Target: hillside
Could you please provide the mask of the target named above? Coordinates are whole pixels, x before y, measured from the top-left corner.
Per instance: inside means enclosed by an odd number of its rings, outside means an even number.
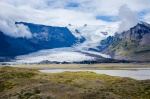
[[[13,56],[25,54],[32,52],[33,52],[44,49],[49,49],[63,47],[70,47],[76,43],[79,42],[83,42],[84,40],[83,38],[79,39],[77,38],[73,35],[72,34],[67,27],[57,27],[34,24],[28,23],[19,22],[21,23],[16,22],[16,24],[23,24],[28,27],[31,33],[32,33],[32,37],[31,38],[19,37],[17,38],[8,36],[4,33],[0,31],[0,55],[1,57],[6,56]]]
[[[125,31],[119,34],[117,34],[114,36],[110,36],[106,39],[101,41],[101,45],[102,45],[100,48],[103,53],[108,54],[112,57],[116,59],[134,60],[139,61],[150,61],[150,30],[150,24],[144,22],[140,22],[135,26],[131,28],[127,31]]]
[[[98,74],[91,72],[65,72],[61,73],[47,74],[41,73],[36,70],[29,69],[25,69],[9,67],[0,67],[0,98],[3,99],[149,99],[150,89],[149,91],[150,85],[150,80],[142,80],[140,81],[129,78],[118,77],[114,77],[102,74]]]

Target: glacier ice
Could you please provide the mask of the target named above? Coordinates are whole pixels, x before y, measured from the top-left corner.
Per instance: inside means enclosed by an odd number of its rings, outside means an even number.
[[[118,26],[114,25],[115,26],[103,26],[105,25],[99,26],[94,26],[90,25],[82,26],[78,26],[70,25],[72,26],[68,26],[68,28],[72,33],[75,37],[80,38],[84,37],[85,39],[86,40],[82,43],[76,44],[75,45],[71,47],[57,48],[53,49],[41,50],[37,52],[35,52],[25,55],[21,55],[16,57],[15,63],[21,64],[24,63],[38,63],[44,60],[47,60],[53,62],[53,61],[62,62],[73,62],[90,61],[95,60],[96,58],[92,56],[88,55],[89,54],[92,54],[100,56],[107,58],[111,58],[110,57],[109,55],[102,54],[98,52],[90,51],[87,49],[92,48],[97,48],[95,47],[100,46],[100,41],[110,36],[114,35],[114,34],[117,30]],[[105,35],[101,32],[107,32],[108,34],[109,35]],[[87,54],[84,53],[89,53]]]

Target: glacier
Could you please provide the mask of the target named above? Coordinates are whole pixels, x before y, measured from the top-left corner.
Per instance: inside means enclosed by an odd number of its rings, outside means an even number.
[[[118,25],[107,26],[103,25],[90,25],[82,26],[70,25],[72,26],[68,26],[68,28],[75,37],[80,38],[84,37],[85,38],[85,42],[82,42],[84,43],[74,45],[75,48],[81,50],[88,50],[90,48],[97,48],[95,47],[100,46],[100,41],[107,38],[109,36],[113,36],[116,31],[117,31],[118,27]],[[107,32],[109,34],[105,35],[103,34],[103,32]],[[75,31],[78,30],[79,32],[79,33]]]
[[[87,60],[93,60],[96,58],[88,56],[79,52],[73,48],[68,47],[68,48],[66,47],[64,48],[58,48],[46,50],[43,50],[36,52],[26,55],[17,56],[16,59],[17,60],[16,63],[36,63],[40,62],[44,60],[47,60],[53,62],[53,61],[62,62],[77,62]]]
[[[92,51],[87,50],[90,48],[97,48],[97,46],[100,46],[100,41],[108,37],[108,36],[112,36],[117,31],[118,27],[118,25],[106,26],[103,25],[99,26],[88,25],[86,26],[82,26],[70,25],[72,26],[67,26],[67,27],[76,38],[80,38],[84,37],[85,39],[86,40],[82,43],[77,43],[75,44],[71,47],[56,48],[52,49],[41,50],[37,52],[29,53],[31,54],[17,56],[13,61],[15,64],[32,63],[38,63],[42,61],[47,60],[51,62],[57,61],[58,62],[75,62],[90,61],[94,60],[98,57],[94,57],[94,55],[101,56],[106,58],[110,58],[110,56],[109,55],[101,54],[100,52]],[[108,35],[103,34],[105,31],[107,34]]]

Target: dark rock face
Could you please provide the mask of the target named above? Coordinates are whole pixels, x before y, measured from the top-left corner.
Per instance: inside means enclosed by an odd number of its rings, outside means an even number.
[[[119,35],[119,37],[123,39],[130,40],[142,39],[145,34],[150,34],[150,24],[144,23],[146,22],[142,22],[140,23],[139,23],[135,26],[129,30],[124,32]]]
[[[76,43],[78,41],[82,42],[85,40],[81,39],[80,40],[74,37],[67,27],[56,27],[40,25],[28,23],[18,22],[15,23],[18,24],[22,24],[27,25],[30,30],[33,36],[31,36],[33,37],[28,39],[26,38],[16,38],[10,37],[6,35],[3,34],[5,33],[0,32],[0,56],[13,56],[25,54],[36,51],[43,49],[47,49],[63,47],[69,47]]]
[[[77,29],[75,29],[76,34],[77,33],[79,33],[81,32]]]
[[[104,35],[108,35],[108,32],[100,32]]]
[[[141,40],[140,44],[143,45],[150,44],[150,32],[149,34],[145,34]]]
[[[99,48],[101,48],[101,52],[111,55],[113,58],[118,59],[134,60],[143,61],[147,60],[148,62],[150,59],[150,28],[150,24],[143,22],[139,23],[137,25],[132,28],[130,28],[130,30],[122,32],[121,34],[116,34],[116,35],[112,37],[108,37],[107,39],[101,41],[101,45],[103,45]]]
[[[100,44],[102,45],[101,48],[101,50],[104,50],[108,48],[112,42],[114,37],[111,36],[107,37],[107,39],[103,40],[102,40]]]

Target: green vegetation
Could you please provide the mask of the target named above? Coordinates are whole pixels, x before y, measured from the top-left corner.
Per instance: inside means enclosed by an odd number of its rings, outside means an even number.
[[[124,40],[119,38],[115,38],[113,43],[109,46],[108,50],[110,53],[114,53],[115,54],[115,58],[118,58],[130,60],[150,60],[150,56],[149,58],[150,52],[150,45],[142,45],[138,44],[141,42],[138,40]]]
[[[140,81],[129,78],[117,77],[110,76],[102,74],[98,74],[91,72],[67,72],[59,73],[47,74],[41,73],[36,70],[31,69],[27,69],[12,67],[0,67],[0,99],[150,99],[150,80],[144,80]]]
[[[101,63],[97,64],[48,64],[44,65],[40,64],[41,65],[37,64],[39,65],[36,64],[32,65],[15,65],[12,67],[16,67],[30,69],[35,69],[39,70],[46,69],[81,69],[79,70],[83,69],[86,70],[90,69],[90,70],[92,69],[93,70],[97,69],[95,70],[116,70],[120,69],[118,70],[122,69],[121,70],[125,69],[140,68],[150,68],[150,64],[148,63]]]

